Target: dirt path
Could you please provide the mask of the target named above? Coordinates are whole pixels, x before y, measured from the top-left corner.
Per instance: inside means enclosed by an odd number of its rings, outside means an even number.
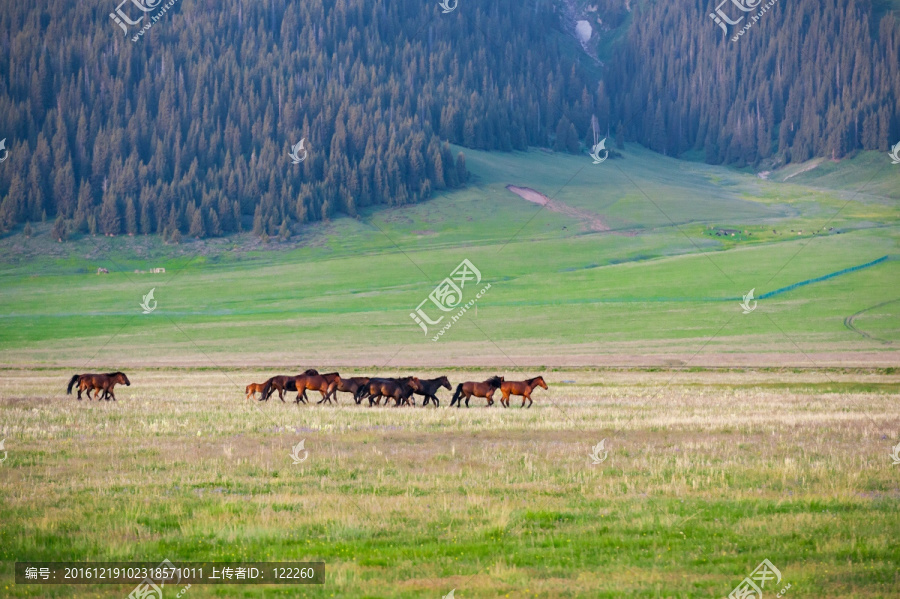
[[[541,193],[529,188],[507,185],[506,189],[526,200],[546,207],[549,211],[560,213],[575,219],[582,221],[587,229],[593,231],[609,231],[610,229],[598,215],[587,211],[572,207],[564,203],[549,198]]]
[[[869,311],[895,302],[900,301],[900,299],[893,299],[870,307],[862,310],[844,319],[844,325],[849,329],[861,335],[866,338],[872,339],[888,345],[892,344],[894,342],[878,338],[857,328],[854,322],[856,318]]]
[[[792,178],[796,176],[814,169],[820,165],[825,159],[817,159],[819,160],[814,160],[811,164],[784,178],[782,182],[785,182]]]

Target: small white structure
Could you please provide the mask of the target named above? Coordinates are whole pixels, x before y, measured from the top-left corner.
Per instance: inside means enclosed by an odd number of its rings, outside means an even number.
[[[154,268],[149,272],[156,274],[166,273],[165,268]]]

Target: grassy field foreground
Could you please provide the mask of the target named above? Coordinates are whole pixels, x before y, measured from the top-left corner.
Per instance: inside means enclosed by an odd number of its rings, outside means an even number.
[[[242,398],[242,386],[264,374],[246,371],[189,371],[171,369],[128,372],[134,385],[118,390],[118,402],[78,402],[62,392],[69,370],[6,370],[0,380],[0,414],[9,458],[0,466],[0,595],[11,597],[125,597],[131,589],[120,586],[13,586],[14,560],[322,560],[328,563],[325,586],[192,586],[185,597],[441,597],[454,588],[456,597],[724,597],[765,558],[782,572],[781,587],[790,584],[786,597],[898,597],[900,470],[888,455],[900,436],[900,377],[891,371],[741,372],[582,370],[548,372],[549,391],[537,390],[532,410],[492,408],[448,409],[450,394],[443,390],[441,409],[363,408],[342,395],[340,408],[251,403]],[[444,371],[452,381],[487,378],[488,372]],[[588,454],[604,438],[608,457],[595,466]],[[295,466],[289,453],[303,439],[309,458]]]

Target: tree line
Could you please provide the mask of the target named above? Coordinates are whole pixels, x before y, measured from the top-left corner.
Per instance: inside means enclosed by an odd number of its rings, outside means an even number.
[[[435,3],[356,0],[273,0],[224,3],[201,0],[177,4],[135,43],[108,17],[115,7],[43,1],[7,5],[0,15],[0,43],[6,48],[7,60],[0,63],[0,126],[7,137],[11,156],[0,172],[0,229],[28,221],[55,219],[54,235],[152,233],[171,239],[214,236],[251,229],[261,235],[290,235],[298,223],[322,220],[339,213],[354,216],[363,207],[417,203],[439,191],[464,186],[469,176],[463,152],[452,152],[450,143],[478,149],[512,150],[548,144],[565,114],[588,118],[595,102],[586,77],[557,41],[549,43],[543,24],[556,18],[551,5],[538,1],[523,12],[510,0],[443,17]],[[287,151],[303,138],[306,160],[294,165]]]
[[[701,151],[710,163],[763,166],[823,156],[841,158],[861,149],[883,149],[900,136],[900,29],[894,14],[867,0],[795,0],[780,3],[735,43],[706,16],[716,5],[707,1],[629,3],[601,0],[597,15],[625,32],[603,57],[588,57],[564,31],[567,26],[551,0],[500,0],[465,4],[445,16],[436,3],[417,0],[239,0],[229,3],[201,0],[178,2],[136,43],[108,16],[117,5],[40,1],[8,4],[0,13],[0,136],[7,137],[8,160],[0,164],[0,231],[38,220],[54,220],[53,235],[61,239],[74,234],[160,234],[168,240],[222,235],[247,229],[268,236],[293,234],[297,225],[374,206],[415,203],[468,182],[465,155],[450,146],[510,152],[538,145],[578,153],[609,130],[619,146],[627,139],[672,156]],[[287,150],[304,138],[305,160],[293,165]]]
[[[755,12],[743,13],[729,1],[721,6],[730,20],[746,17],[726,34],[709,17],[721,0],[688,0],[682,3],[664,2],[642,3],[636,10],[626,36],[609,61],[606,79],[613,92],[611,120],[627,138],[674,157],[689,151],[701,151],[709,163],[771,167],[821,157],[838,159],[862,150],[887,150],[890,143],[900,141],[900,27],[894,12],[884,10],[884,3],[867,0],[779,0],[742,36],[732,42],[733,33],[749,22]]]

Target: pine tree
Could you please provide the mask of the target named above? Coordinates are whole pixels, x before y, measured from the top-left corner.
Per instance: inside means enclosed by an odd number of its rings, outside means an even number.
[[[57,217],[51,230],[51,237],[59,242],[67,240],[68,235],[67,224],[63,216],[60,213]]]
[[[99,221],[100,230],[104,235],[113,236],[120,233],[121,225],[121,220],[119,214],[119,208],[115,196],[111,193],[105,193],[100,212],[100,223]]]
[[[131,236],[132,236],[138,233],[138,229],[137,212],[135,207],[133,198],[126,197],[125,202],[125,221],[126,233]]]
[[[465,155],[461,152],[457,153],[456,166],[456,176],[458,181],[460,185],[464,185],[468,180],[468,171],[466,165]]]
[[[206,237],[206,230],[201,209],[194,209],[188,234],[192,237],[201,238]]]
[[[254,215],[253,224],[253,234],[257,236],[261,237],[266,233],[263,218],[262,207],[261,205],[257,205]]]

